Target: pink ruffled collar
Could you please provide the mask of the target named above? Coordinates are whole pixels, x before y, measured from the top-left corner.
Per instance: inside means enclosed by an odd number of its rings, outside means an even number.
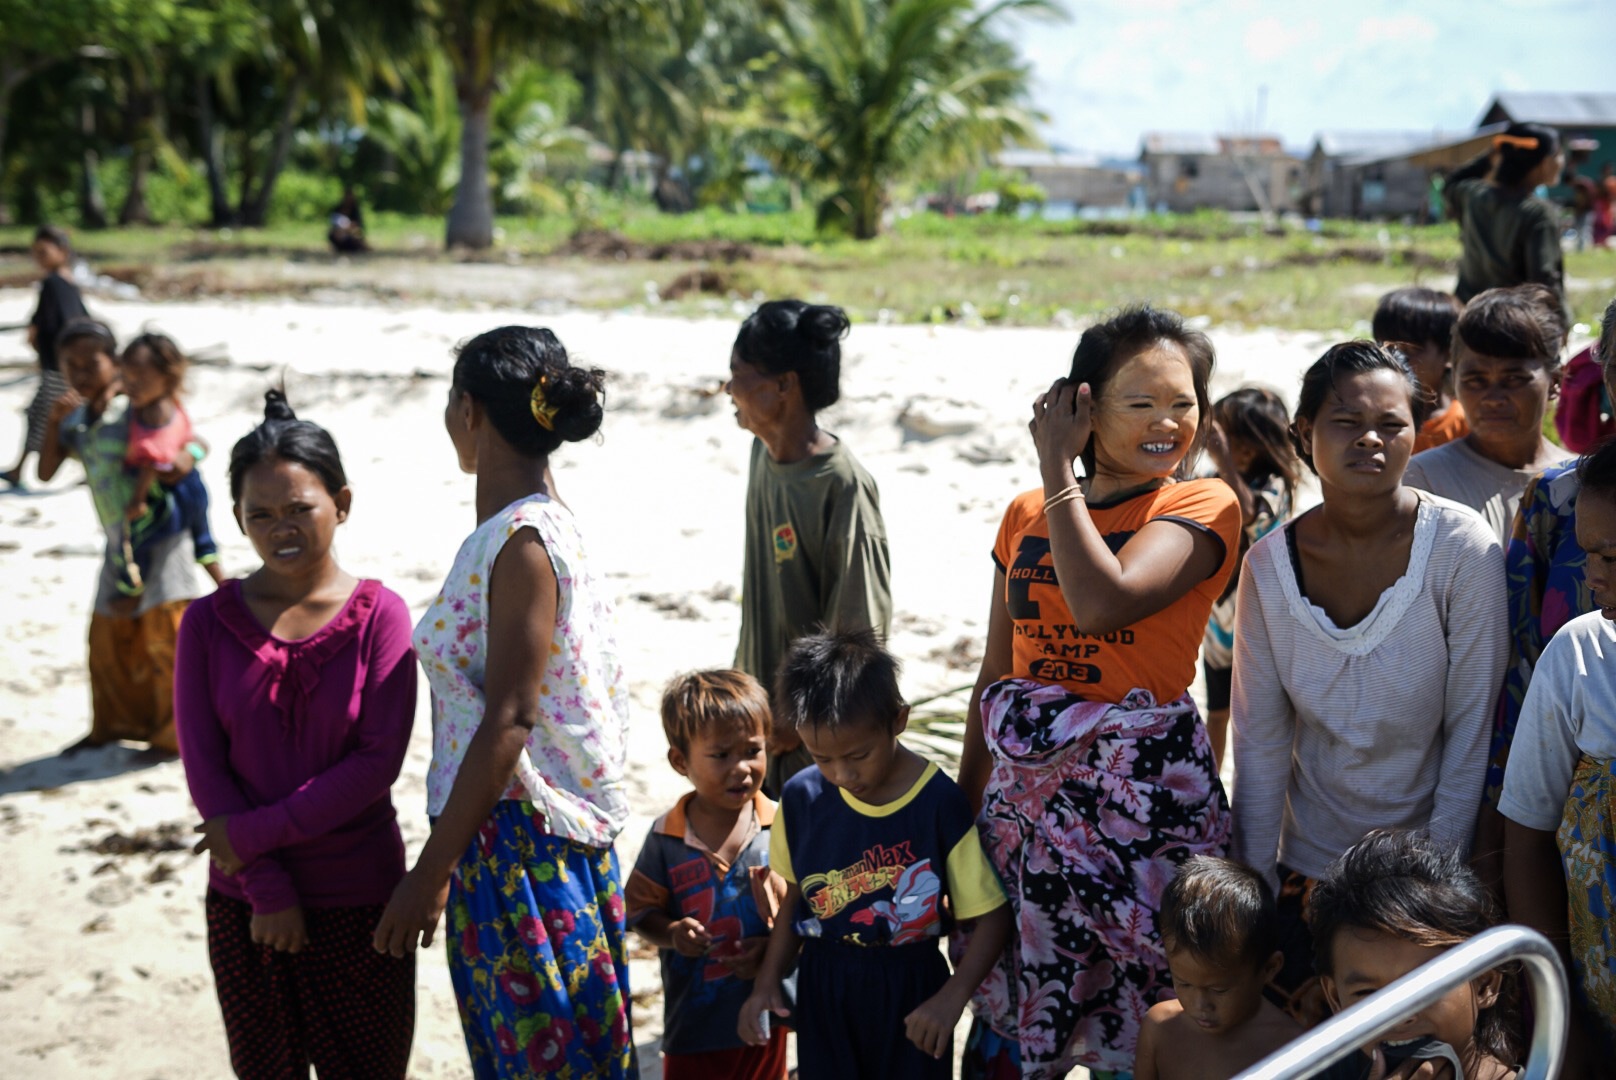
[[[295,641],[278,638],[261,625],[244,600],[240,580],[230,580],[219,588],[214,608],[220,623],[273,672],[269,701],[279,709],[283,728],[290,731],[297,727],[309,711],[312,694],[318,684],[323,664],[357,637],[369,621],[382,587],[378,580],[362,579],[340,611],[314,634]]]

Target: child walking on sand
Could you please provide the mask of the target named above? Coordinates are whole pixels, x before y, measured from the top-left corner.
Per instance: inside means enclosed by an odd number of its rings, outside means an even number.
[[[1149,1011],[1141,1028],[1133,1080],[1219,1080],[1239,1073],[1302,1034],[1301,1026],[1263,996],[1264,987],[1283,966],[1275,898],[1261,876],[1233,860],[1197,855],[1181,865],[1162,897],[1159,922],[1177,999],[1160,1002]]]
[[[203,822],[197,851],[211,854],[207,911],[208,947],[234,1070],[244,1080],[307,1076],[311,1065],[321,1077],[402,1080],[408,1062],[415,1014],[415,958],[379,955],[369,945],[383,905],[404,872],[404,849],[389,791],[401,768],[413,722],[417,677],[407,605],[377,581],[356,578],[338,564],[331,549],[335,531],[348,518],[351,496],[337,447],[324,429],[297,419],[280,392],[266,394],[265,421],[234,446],[229,470],[235,516],[264,565],[191,606],[181,627],[176,686],[176,726],[188,785]]]
[[[792,1018],[802,1080],[900,1080],[951,1076],[951,1035],[972,993],[996,961],[1008,940],[1011,918],[1002,887],[983,853],[966,796],[951,779],[898,742],[910,712],[897,687],[898,665],[869,630],[815,633],[795,640],[781,663],[775,698],[784,720],[794,726],[817,767],[805,769],[786,784],[770,840],[770,865],[790,883],[752,994],[740,1010],[739,1033],[749,1045],[764,1046],[770,1017]],[[951,975],[938,945],[950,919],[976,923],[968,947]],[[781,979],[801,951],[797,1005],[786,1003]]]
[[[1374,831],[1343,853],[1312,892],[1310,912],[1324,994],[1335,1011],[1346,1009],[1499,922],[1493,898],[1456,851],[1418,832]],[[1436,1003],[1411,1016],[1366,1052],[1355,1052],[1318,1074],[1316,1080],[1368,1080],[1372,1077],[1438,1076],[1461,1080],[1509,1080],[1515,1076],[1517,1018],[1513,980],[1494,968],[1455,988]],[[1568,1071],[1565,1076],[1595,1074]]]
[[[1250,385],[1225,396],[1214,405],[1207,447],[1218,474],[1235,493],[1241,510],[1242,532],[1238,558],[1254,543],[1290,517],[1301,468],[1288,436],[1290,418],[1284,402],[1274,391]],[[1202,661],[1207,697],[1206,725],[1216,763],[1221,770],[1229,725],[1236,601],[1235,592],[1239,577],[1238,560],[1224,593],[1213,606],[1202,644]]]
[[[137,590],[149,566],[149,555],[154,541],[179,530],[190,532],[196,559],[217,584],[225,581],[208,518],[209,496],[201,475],[193,470],[169,489],[158,485],[158,476],[172,472],[181,458],[191,454],[197,439],[179,397],[188,361],[173,340],[162,334],[146,333],[129,342],[119,360],[119,374],[130,405],[130,438],[124,464],[135,473],[129,501],[124,514],[132,554],[132,584]]]
[[[787,1070],[785,1028],[776,1026],[764,1047],[747,1046],[736,1034],[742,1003],[748,998],[787,884],[768,864],[774,805],[763,793],[767,739],[772,723],[767,692],[752,678],[741,671],[725,670],[686,674],[673,680],[664,693],[661,710],[672,769],[690,780],[694,789],[654,823],[625,889],[628,924],[660,950],[665,1006],[663,1046],[665,1080],[784,1080]]]

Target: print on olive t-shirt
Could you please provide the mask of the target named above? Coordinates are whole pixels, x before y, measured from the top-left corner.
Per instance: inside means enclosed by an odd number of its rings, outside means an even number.
[[[1241,517],[1233,491],[1220,479],[1198,479],[1143,492],[1110,504],[1089,504],[1088,513],[1114,554],[1151,520],[1172,521],[1211,536],[1223,549],[1218,570],[1167,607],[1125,628],[1101,635],[1083,633],[1075,624],[1055,577],[1041,489],[1018,495],[1005,513],[994,549],[994,561],[1006,577],[1005,604],[1012,623],[1013,670],[1004,675],[1061,685],[1087,700],[1119,702],[1136,687],[1148,690],[1161,704],[1181,696],[1193,682],[1195,659],[1212,605],[1223,592],[1236,562]]]

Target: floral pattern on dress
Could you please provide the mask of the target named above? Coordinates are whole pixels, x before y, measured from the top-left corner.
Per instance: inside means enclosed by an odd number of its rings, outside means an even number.
[[[596,847],[609,847],[626,822],[629,810],[624,783],[629,699],[614,633],[615,618],[600,583],[590,571],[584,545],[571,513],[552,500],[535,494],[511,504],[482,523],[463,543],[439,594],[415,627],[413,642],[432,690],[433,751],[427,779],[429,815],[441,814],[468,746],[483,718],[489,601],[487,585],[500,550],[524,527],[536,530],[552,563],[558,583],[557,617],[536,721],[504,799],[529,799],[542,814],[541,831]]]
[[[1575,971],[1573,994],[1587,1006],[1587,1012],[1604,1020],[1602,1036],[1609,1046],[1616,1038],[1616,945],[1612,914],[1616,914],[1616,762],[1584,756],[1579,760],[1556,838],[1564,866],[1568,888],[1568,944]]]
[[[1592,595],[1584,579],[1585,555],[1575,538],[1576,500],[1580,487],[1574,461],[1549,468],[1528,483],[1521,500],[1506,553],[1506,566],[1510,628],[1510,656],[1497,706],[1484,797],[1487,806],[1496,806],[1501,792],[1505,767],[1533,670],[1548,641],[1567,622],[1594,609]]]
[[[1016,934],[1006,953],[973,998],[972,1009],[999,1033],[1019,1042],[1022,1075],[1030,1080],[1064,1076],[1074,1066],[1113,1070],[1131,1069],[1143,1014],[1171,990],[1171,980],[1156,921],[1160,896],[1179,865],[1193,855],[1225,855],[1231,831],[1230,811],[1212,759],[1209,738],[1188,695],[1162,706],[1145,690],[1134,690],[1119,704],[1084,701],[1063,688],[1021,679],[1004,679],[985,690],[981,707],[987,743],[994,759],[979,823],[984,848],[1004,883],[1014,909]]]
[[[615,852],[547,835],[534,822],[540,814],[532,802],[503,800],[460,860],[452,876],[446,930],[448,959],[474,1075],[479,1080],[538,1077],[560,1080],[626,1080],[639,1077],[631,1026],[624,899]]]

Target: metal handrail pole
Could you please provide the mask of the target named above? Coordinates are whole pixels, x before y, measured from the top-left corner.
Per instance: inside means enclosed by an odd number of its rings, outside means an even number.
[[[1523,926],[1504,925],[1489,930],[1452,949],[1335,1016],[1237,1076],[1233,1080],[1301,1080],[1390,1033],[1408,1017],[1434,1004],[1457,986],[1507,962],[1521,961],[1532,991],[1534,1025],[1528,1057],[1517,1080],[1557,1080],[1568,1033],[1569,998],[1565,974],[1554,947],[1539,933]]]

